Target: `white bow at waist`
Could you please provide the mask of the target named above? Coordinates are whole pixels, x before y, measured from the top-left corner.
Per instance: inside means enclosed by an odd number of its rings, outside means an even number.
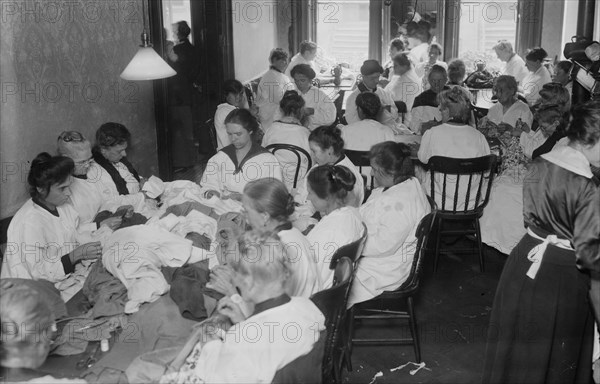
[[[527,273],[527,276],[534,280],[541,265],[542,260],[548,245],[551,244],[563,249],[570,250],[574,250],[571,245],[569,240],[559,238],[553,234],[549,235],[545,238],[542,238],[529,228],[527,228],[527,231],[530,236],[534,238],[542,241],[542,243],[536,246],[530,250],[527,256],[532,263]]]

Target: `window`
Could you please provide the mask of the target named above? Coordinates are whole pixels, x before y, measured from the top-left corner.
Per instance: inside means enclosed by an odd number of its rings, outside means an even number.
[[[177,38],[174,34],[172,28],[173,24],[180,21],[186,21],[190,27],[192,26],[191,19],[190,4],[190,0],[163,0],[162,4],[163,10],[163,24],[165,27],[165,31],[167,35],[167,41],[176,42]],[[188,39],[193,45],[193,33],[191,33]]]
[[[467,1],[460,1],[461,14],[459,28],[458,57],[464,60],[468,72],[472,72],[475,68],[473,63],[478,59],[484,60],[487,64],[486,69],[491,72],[500,72],[504,65],[497,57],[493,49],[499,40],[507,40],[512,43],[514,49],[516,45],[517,17],[518,8],[516,0],[497,0],[493,2]]]
[[[313,12],[313,21],[316,25],[316,42],[322,50],[321,55],[325,55],[325,61],[338,63],[345,62],[350,64],[351,69],[358,71],[364,60],[368,59],[369,45],[369,0],[343,0],[329,1],[317,0]]]

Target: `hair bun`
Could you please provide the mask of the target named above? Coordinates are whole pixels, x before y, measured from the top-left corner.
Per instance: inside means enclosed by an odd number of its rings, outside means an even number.
[[[286,213],[289,217],[290,216],[294,213],[295,209],[295,202],[294,197],[290,194],[288,194],[288,198],[286,206]]]
[[[49,161],[52,157],[49,153],[45,152],[43,152],[39,154],[32,160],[32,166],[36,165],[40,165],[45,163]]]
[[[343,166],[334,165],[331,169],[331,178],[333,183],[343,189],[347,191],[352,191],[356,182],[356,178],[354,175],[347,167]]]

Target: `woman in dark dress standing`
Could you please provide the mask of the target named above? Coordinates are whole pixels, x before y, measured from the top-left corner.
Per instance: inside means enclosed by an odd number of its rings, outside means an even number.
[[[568,129],[569,145],[557,148],[535,160],[524,182],[523,198],[524,202],[523,213],[528,232],[513,250],[507,261],[500,279],[492,309],[482,383],[584,383],[591,382],[593,330],[594,323],[589,300],[590,276],[600,272],[600,194],[597,182],[589,167],[600,165],[600,101],[575,106],[571,123]]]

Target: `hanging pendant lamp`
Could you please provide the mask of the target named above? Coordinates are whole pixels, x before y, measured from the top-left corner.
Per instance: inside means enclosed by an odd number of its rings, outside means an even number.
[[[176,75],[176,71],[167,64],[158,54],[154,49],[150,41],[150,37],[146,28],[146,0],[143,0],[143,17],[144,29],[141,35],[142,44],[133,58],[121,74],[120,77],[125,80],[135,81],[144,80],[153,80],[167,78]]]

